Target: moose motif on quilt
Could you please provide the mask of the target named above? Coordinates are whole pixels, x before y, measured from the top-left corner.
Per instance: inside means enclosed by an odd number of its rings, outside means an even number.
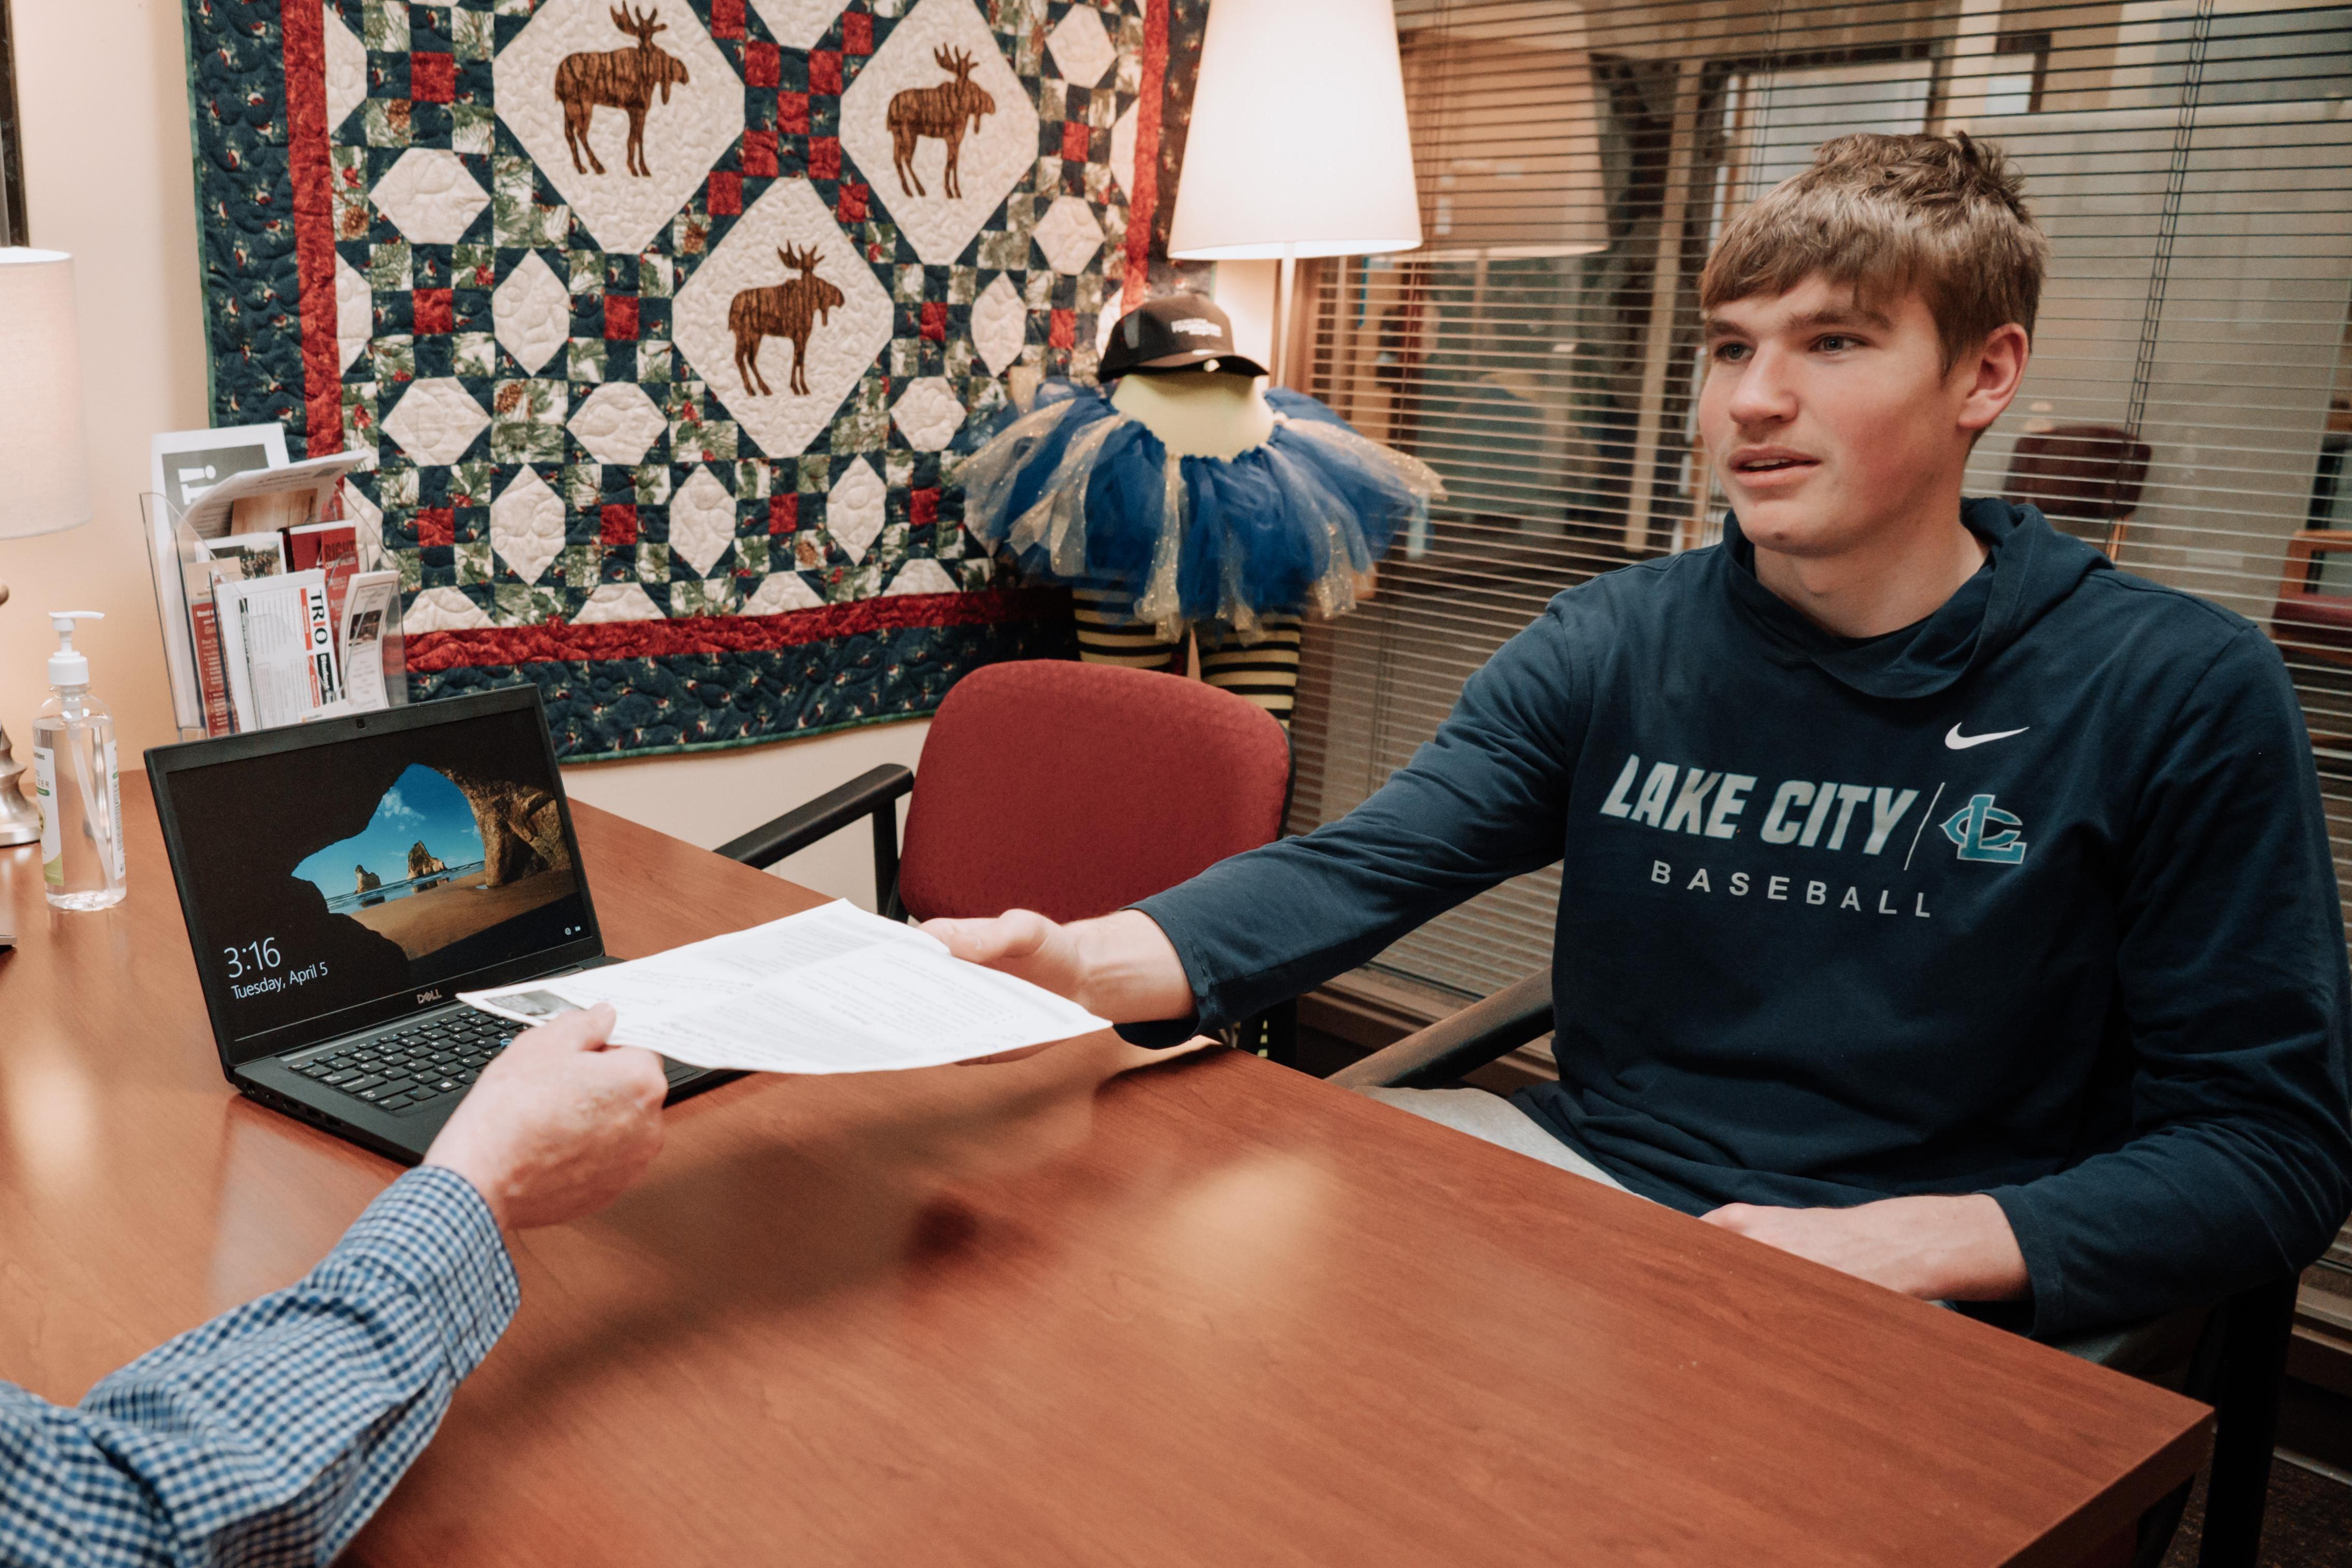
[[[590,139],[593,110],[599,107],[617,108],[628,116],[625,167],[631,175],[650,176],[644,151],[645,125],[656,89],[667,105],[674,87],[690,81],[685,63],[654,45],[653,34],[667,30],[656,9],[634,13],[625,5],[610,12],[615,28],[638,39],[635,47],[573,53],[560,62],[553,89],[563,109],[565,139],[577,172],[606,173]]]
[[[933,52],[937,65],[951,73],[950,80],[932,87],[903,89],[891,98],[886,120],[893,141],[894,161],[903,194],[929,195],[912,164],[921,138],[941,139],[947,148],[942,193],[950,198],[961,198],[958,160],[964,135],[980,131],[982,119],[997,110],[993,96],[971,80],[977,61],[969,52],[940,47]]]
[[[842,289],[814,275],[822,260],[816,246],[800,250],[782,246],[776,252],[787,269],[798,270],[801,276],[780,284],[738,291],[729,310],[729,326],[735,340],[735,363],[748,393],[773,395],[758,365],[758,355],[767,337],[789,338],[793,342],[794,361],[789,384],[793,394],[809,395],[804,369],[806,345],[815,325],[829,320],[830,310],[845,303]]]

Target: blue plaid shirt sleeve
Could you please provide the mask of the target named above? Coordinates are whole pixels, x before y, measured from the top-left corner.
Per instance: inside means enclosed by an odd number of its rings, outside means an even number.
[[[405,1174],[370,1207],[331,1254],[303,1280],[182,1334],[100,1382],[76,1409],[64,1409],[0,1383],[0,1563],[34,1568],[50,1565],[325,1563],[350,1541],[435,1432],[457,1384],[481,1361],[510,1320],[520,1300],[515,1274],[489,1207],[462,1176],[429,1166]]]

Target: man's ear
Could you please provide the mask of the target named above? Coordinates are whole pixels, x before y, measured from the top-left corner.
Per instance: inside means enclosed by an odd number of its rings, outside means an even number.
[[[1958,427],[1975,436],[1997,420],[2017,394],[2030,357],[2030,340],[2023,327],[2011,322],[1991,331],[1975,353],[1965,357],[1954,371],[1955,380],[1965,393],[1957,420]]]

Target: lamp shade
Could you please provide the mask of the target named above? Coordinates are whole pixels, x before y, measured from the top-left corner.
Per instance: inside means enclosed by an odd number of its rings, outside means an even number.
[[[39,534],[79,526],[92,517],[84,433],[71,257],[62,253],[19,248],[0,248],[0,538]]]
[[[1391,0],[1214,0],[1207,22],[1169,247],[1171,256],[1187,259],[1246,259],[1356,255],[1412,249],[1422,242],[1422,231]]]

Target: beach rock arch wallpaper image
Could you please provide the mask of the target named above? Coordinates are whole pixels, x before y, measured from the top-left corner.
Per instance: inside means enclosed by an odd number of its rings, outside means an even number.
[[[411,764],[380,797],[363,830],[317,850],[294,866],[294,875],[316,885],[329,915],[345,917],[399,946],[412,963],[473,939],[490,929],[571,894],[577,883],[551,792],[533,784]]]

